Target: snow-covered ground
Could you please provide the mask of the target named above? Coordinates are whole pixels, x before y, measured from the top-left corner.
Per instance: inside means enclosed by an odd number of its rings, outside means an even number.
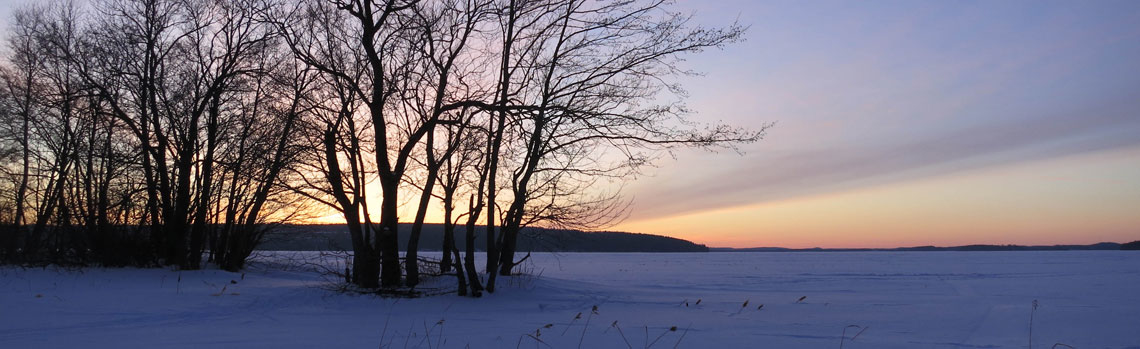
[[[392,299],[334,293],[323,288],[322,277],[302,269],[281,270],[279,263],[257,263],[245,274],[211,270],[188,272],[130,269],[91,269],[79,270],[0,268],[0,348],[236,347],[369,348],[627,348],[770,348],[1024,348],[1029,345],[1031,313],[1033,348],[1049,348],[1059,343],[1078,348],[1140,348],[1140,253],[1113,251],[1071,251],[1063,252],[873,252],[836,253],[536,254],[526,266],[532,274],[500,279],[500,291],[477,300],[447,295],[416,299]]]

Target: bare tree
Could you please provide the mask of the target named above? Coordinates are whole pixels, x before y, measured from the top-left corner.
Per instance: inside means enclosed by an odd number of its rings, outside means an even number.
[[[7,258],[13,258],[18,244],[18,236],[22,234],[27,212],[29,185],[32,174],[32,156],[31,133],[32,120],[36,107],[36,98],[39,97],[37,77],[43,65],[44,55],[37,41],[45,10],[40,7],[15,10],[8,43],[11,53],[10,61],[13,69],[4,71],[4,79],[6,95],[8,120],[4,123],[6,139],[15,145],[10,153],[17,154],[19,160],[12,162],[5,161],[5,165],[18,164],[19,169],[14,171],[6,166],[7,178],[13,178],[13,205],[11,216],[11,229],[7,236]]]
[[[473,33],[487,16],[488,2],[441,1],[413,7],[412,27],[421,31],[410,36],[408,46],[418,49],[419,63],[412,76],[421,76],[417,80],[423,84],[404,91],[404,110],[419,119],[424,120],[426,139],[423,147],[426,178],[420,187],[421,193],[411,231],[405,259],[407,286],[414,287],[419,281],[418,261],[417,256],[419,239],[443,161],[450,158],[458,148],[461,138],[475,113],[469,102],[481,98],[484,93],[478,86],[480,76],[474,70],[479,68],[472,64],[463,64],[462,60],[477,61],[469,45]],[[445,125],[450,136],[439,154],[436,149],[437,125]]]
[[[522,226],[533,223],[580,226],[605,225],[620,217],[622,207],[616,195],[586,196],[580,195],[601,177],[626,177],[652,161],[652,151],[678,146],[721,147],[759,140],[764,130],[752,131],[723,126],[699,129],[684,120],[685,108],[678,103],[654,105],[662,90],[681,91],[681,87],[670,83],[665,79],[685,72],[677,67],[681,55],[721,46],[739,40],[745,29],[736,25],[723,28],[689,27],[687,16],[668,12],[664,1],[598,3],[569,0],[555,3],[548,29],[528,43],[536,53],[528,61],[540,69],[522,76],[517,83],[530,92],[518,94],[519,102],[539,107],[512,114],[519,154],[513,161],[510,198],[499,243],[501,248],[500,273],[508,276],[516,263],[513,258]]]
[[[387,24],[361,18],[374,18],[372,3],[316,2],[285,8],[277,15],[279,28],[296,58],[322,75],[321,92],[327,102],[318,103],[317,117],[311,124],[312,147],[319,155],[310,167],[324,174],[325,183],[315,183],[307,179],[300,192],[314,188],[328,200],[312,194],[305,194],[339,210],[344,216],[351,235],[354,255],[351,281],[360,287],[373,288],[380,286],[380,236],[374,232],[366,201],[366,186],[372,175],[365,157],[368,150],[364,148],[367,137],[384,138],[384,133],[373,136],[367,125],[370,119],[357,120],[363,109],[383,107],[385,99],[383,70],[370,73],[371,66],[365,55],[375,52],[375,47],[365,49],[353,42],[366,34],[344,23],[355,20],[368,28],[369,42],[375,41],[376,26]],[[388,269],[396,269],[398,282],[399,265],[397,260],[387,262]],[[386,21],[393,11],[388,11],[378,17]],[[383,69],[383,61],[375,62]],[[349,10],[360,15],[350,15]],[[372,83],[378,85],[371,91]],[[347,173],[341,168],[348,166]]]

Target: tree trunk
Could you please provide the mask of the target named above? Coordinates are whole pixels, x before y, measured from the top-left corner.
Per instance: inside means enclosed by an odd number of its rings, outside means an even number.
[[[337,156],[335,130],[331,124],[324,134],[323,140],[325,151],[325,161],[328,171],[326,179],[332,188],[332,194],[336,199],[344,216],[351,235],[354,255],[351,280],[355,285],[365,288],[374,288],[379,287],[379,264],[372,246],[365,242],[364,236],[365,232],[362,228],[360,217],[359,206],[356,201],[350,201],[344,187],[342,174]]]
[[[207,147],[205,156],[202,160],[201,179],[199,190],[199,199],[190,238],[189,249],[189,265],[191,269],[200,269],[206,234],[208,214],[213,186],[213,176],[215,150],[217,145],[217,133],[220,98],[216,96],[212,98],[207,123]]]
[[[469,213],[468,220],[465,227],[465,247],[466,251],[463,266],[467,273],[470,288],[472,292],[471,295],[475,297],[481,297],[483,288],[480,281],[475,265],[475,227],[482,209],[482,203],[476,204],[473,196],[469,201]],[[482,195],[480,192],[478,195],[482,201]]]
[[[443,255],[451,257],[450,256],[454,255],[456,266],[455,271],[457,279],[457,294],[460,296],[466,296],[468,286],[462,265],[459,256],[459,251],[454,243],[454,239],[451,239],[451,245],[445,247]]]
[[[452,255],[449,251],[456,248],[454,232],[455,228],[455,224],[452,219],[454,209],[453,205],[454,193],[454,188],[444,186],[445,191],[443,202],[444,212],[443,243],[442,241],[441,251],[445,251],[441,259],[440,266],[440,270],[445,273],[451,271],[453,262]],[[455,263],[459,263],[458,252],[456,252]],[[457,273],[462,274],[461,268],[456,268]]]
[[[502,234],[503,242],[501,250],[500,265],[499,274],[506,276],[512,275],[512,271],[515,265],[514,258],[517,247],[517,243],[519,228],[514,224],[508,223],[502,227]]]
[[[168,249],[168,261],[182,269],[191,269],[188,260],[188,230],[189,208],[192,200],[191,191],[191,170],[193,162],[193,146],[194,142],[186,140],[178,154],[177,163],[177,180],[176,185],[177,191],[174,196],[174,208],[166,223],[169,234]],[[187,130],[188,134],[196,131]]]
[[[399,286],[401,281],[401,270],[399,261],[398,236],[398,180],[393,176],[382,175],[380,181],[383,190],[380,229],[376,244],[381,257],[380,270],[381,286],[386,288]]]
[[[418,245],[424,222],[431,197],[432,190],[436,181],[435,171],[439,168],[429,169],[427,181],[425,182],[418,207],[416,216],[409,237],[405,259],[406,271],[406,285],[413,288],[419,283],[418,254]],[[444,248],[444,255],[447,255],[447,250]],[[429,147],[431,142],[429,140]]]

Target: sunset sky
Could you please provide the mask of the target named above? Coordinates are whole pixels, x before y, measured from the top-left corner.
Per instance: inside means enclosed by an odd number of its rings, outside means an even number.
[[[610,229],[673,236],[712,246],[859,247],[984,244],[1078,244],[1140,240],[1140,1],[826,1],[680,0],[677,10],[695,13],[694,22],[714,26],[738,21],[750,27],[745,42],[691,57],[684,66],[705,74],[683,79],[694,121],[754,127],[777,122],[763,141],[741,147],[741,152],[678,151],[626,186],[625,194],[634,200],[629,219]],[[0,0],[1,24],[6,23],[11,6],[25,1]]]
[[[688,60],[689,66],[706,74],[686,82],[696,119],[754,126],[774,120],[777,124],[764,141],[743,147],[744,154],[681,152],[626,190],[636,200],[630,218],[615,229],[671,235],[715,246],[876,247],[921,245],[1090,243],[1140,240],[1140,1],[982,1],[976,2],[680,1],[680,7],[696,12],[696,21],[711,25],[737,20],[751,26],[746,42]]]

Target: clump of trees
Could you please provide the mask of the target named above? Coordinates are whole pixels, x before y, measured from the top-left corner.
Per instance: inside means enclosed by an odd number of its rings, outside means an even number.
[[[310,107],[307,95],[312,74],[302,64],[295,64],[275,27],[259,19],[269,4],[259,1],[165,1],[107,0],[86,7],[62,1],[18,9],[8,33],[9,50],[0,88],[4,196],[0,200],[0,215],[5,223],[4,259],[19,263],[97,263],[105,265],[171,265],[186,269],[199,269],[204,259],[230,270],[240,269],[269,223],[289,217],[300,206],[277,184],[287,176],[282,170],[296,162],[305,147],[298,139],[302,114]]]
[[[686,55],[740,41],[744,27],[708,28],[690,25],[688,15],[671,12],[667,1],[503,0],[98,0],[90,8],[64,2],[18,10],[9,33],[9,51],[0,89],[0,156],[2,163],[0,218],[6,223],[3,256],[8,262],[95,262],[107,265],[172,265],[192,270],[210,261],[226,269],[239,270],[268,227],[316,211],[312,204],[341,212],[353,240],[349,282],[364,288],[416,287],[420,280],[418,239],[430,210],[442,210],[445,233],[441,268],[459,278],[461,295],[494,291],[496,275],[510,275],[515,267],[519,233],[527,225],[598,228],[624,217],[625,205],[615,185],[675,147],[723,148],[758,140],[764,131],[689,122],[675,78],[688,73],[677,65]],[[484,275],[474,263],[476,226],[486,234]],[[403,259],[397,241],[399,220],[413,222]],[[453,234],[466,233],[463,255]],[[401,206],[415,208],[413,217],[400,217]]]

